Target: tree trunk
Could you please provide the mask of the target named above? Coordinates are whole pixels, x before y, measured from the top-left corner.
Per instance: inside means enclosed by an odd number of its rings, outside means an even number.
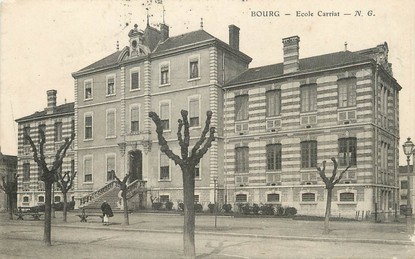
[[[46,245],[51,246],[51,206],[52,182],[46,181],[45,184],[45,212],[44,231],[44,241]]]
[[[64,201],[63,208],[63,221],[66,222],[67,222],[67,192],[62,192],[63,194],[63,200],[64,198],[63,203]]]
[[[331,212],[331,208],[332,192],[333,189],[331,188],[327,188],[327,195],[326,210],[325,214],[324,229],[324,234],[328,234],[329,232],[329,221]]]
[[[182,168],[183,178],[184,203],[184,229],[183,236],[184,254],[184,258],[191,258],[191,259],[195,258],[195,222],[194,199],[194,192],[195,184],[193,175],[190,168]]]
[[[127,195],[127,188],[122,188],[125,190],[122,190],[123,207],[124,209],[124,225],[129,225],[129,217],[128,212]]]
[[[12,220],[13,220],[13,197],[12,193],[10,193],[8,194],[7,195],[8,208],[9,212],[9,219]]]

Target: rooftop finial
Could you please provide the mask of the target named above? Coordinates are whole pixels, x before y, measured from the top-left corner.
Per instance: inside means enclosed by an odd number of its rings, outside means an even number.
[[[149,24],[149,10],[150,9],[146,8],[147,14],[147,27]]]
[[[163,21],[163,24],[165,24],[165,9],[163,4],[162,8],[163,7],[162,17]]]
[[[201,30],[203,30],[203,18],[201,18],[200,27]]]
[[[347,51],[347,44],[348,46],[347,40],[344,44],[345,48],[345,51]]]
[[[118,52],[119,50],[119,41],[117,41],[116,48]]]

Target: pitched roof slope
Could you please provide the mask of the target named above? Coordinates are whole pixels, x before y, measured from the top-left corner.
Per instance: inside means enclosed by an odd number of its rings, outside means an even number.
[[[86,67],[85,67],[78,71],[79,72],[81,72],[92,69],[96,69],[112,65],[116,64],[121,51],[117,51],[113,53],[102,59],[91,64]]]
[[[187,33],[171,37],[170,37],[165,41],[159,44],[157,48],[155,50],[156,54],[158,52],[164,51],[178,47],[200,42],[207,40],[216,39],[215,37],[203,30],[196,30],[198,31],[194,31]]]
[[[45,118],[59,115],[64,114],[70,113],[74,113],[74,102],[70,102],[72,103],[61,104],[63,105],[56,106],[54,111],[53,114],[47,114],[45,110],[36,112],[30,115],[17,119],[16,118],[16,122],[32,120],[40,118]]]
[[[302,59],[299,60],[299,72],[306,72],[318,70],[325,68],[331,68],[329,67],[339,66],[373,60],[369,57],[364,55],[357,54],[349,51],[343,51],[339,52],[321,55]],[[278,77],[283,75],[283,63],[278,63],[276,64],[268,65],[249,69],[227,83],[228,86],[260,80]]]

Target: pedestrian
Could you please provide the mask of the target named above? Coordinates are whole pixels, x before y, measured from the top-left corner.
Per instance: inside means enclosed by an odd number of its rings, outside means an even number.
[[[103,225],[109,226],[109,217],[112,217],[113,215],[113,213],[110,205],[104,199],[104,201],[101,206],[101,208],[103,215]]]

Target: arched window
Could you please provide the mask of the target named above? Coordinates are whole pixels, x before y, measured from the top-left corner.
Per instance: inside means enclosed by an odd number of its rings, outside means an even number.
[[[247,195],[245,194],[238,194],[235,196],[235,200],[237,203],[242,202],[247,202]]]
[[[302,203],[303,202],[315,202],[316,200],[316,194],[314,193],[303,193],[301,196]]]

